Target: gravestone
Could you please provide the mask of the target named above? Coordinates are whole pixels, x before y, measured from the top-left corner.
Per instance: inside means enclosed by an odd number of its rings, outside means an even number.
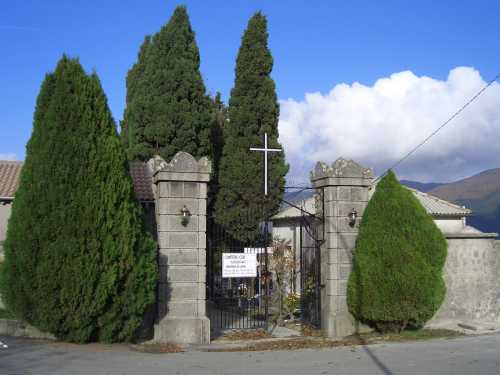
[[[160,275],[158,287],[158,299],[157,316],[154,329],[154,341],[184,344],[205,344],[210,342],[210,322],[206,315],[206,226],[207,184],[210,178],[211,166],[207,158],[196,159],[186,152],[178,152],[169,163],[159,158],[153,159],[156,206],[156,217],[158,236],[159,255],[158,259]]]

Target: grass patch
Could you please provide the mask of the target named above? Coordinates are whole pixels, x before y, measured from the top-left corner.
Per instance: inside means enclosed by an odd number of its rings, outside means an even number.
[[[0,319],[16,319],[14,315],[9,311],[4,309],[0,309]]]
[[[463,336],[464,334],[460,332],[451,330],[443,329],[422,329],[420,330],[407,330],[397,333],[383,334],[375,332],[360,335],[361,338],[369,343],[384,341],[404,341],[423,340],[427,340],[439,338],[450,338]]]

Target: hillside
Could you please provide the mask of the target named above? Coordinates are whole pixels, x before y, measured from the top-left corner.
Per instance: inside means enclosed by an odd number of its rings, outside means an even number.
[[[450,183],[423,183],[415,181],[405,180],[400,180],[403,185],[425,192],[443,199],[472,209],[473,215],[467,219],[467,223],[484,232],[491,232],[500,233],[500,168],[488,170],[462,180]],[[306,190],[302,191],[289,192],[285,195],[284,199],[290,202],[294,202],[312,196],[314,190]]]
[[[418,190],[422,192],[427,192],[435,188],[446,184],[442,183],[423,183],[415,181],[407,180],[402,180],[399,182],[404,185],[411,188]]]
[[[493,232],[500,233],[500,168],[488,170],[462,180],[437,186],[429,190],[428,193],[448,201],[471,208],[473,212],[473,216],[467,219],[469,224],[485,232]]]
[[[483,200],[492,195],[500,189],[500,168],[487,170],[478,174],[455,182],[442,185],[429,190],[429,193],[437,196],[443,199],[455,202],[464,201]]]

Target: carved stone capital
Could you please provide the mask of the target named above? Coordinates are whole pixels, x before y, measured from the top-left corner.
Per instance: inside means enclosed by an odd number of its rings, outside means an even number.
[[[212,170],[211,163],[207,157],[203,157],[197,160],[190,154],[181,150],[168,163],[158,155],[148,161],[148,166],[152,169],[155,181],[162,180],[206,181],[208,181]]]
[[[355,180],[362,181],[362,184],[373,179],[373,172],[371,168],[367,168],[352,160],[341,158],[340,158],[330,165],[323,162],[318,162],[309,176],[314,185],[352,185],[358,185]],[[320,180],[330,180],[331,183],[320,183]]]

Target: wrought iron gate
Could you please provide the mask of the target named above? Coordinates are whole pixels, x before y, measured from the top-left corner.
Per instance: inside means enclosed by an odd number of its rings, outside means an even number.
[[[301,318],[303,322],[318,328],[321,326],[321,268],[320,247],[322,240],[322,222],[318,217],[310,215],[302,215],[300,230],[300,258],[301,302]]]
[[[225,330],[236,329],[255,329],[268,327],[269,316],[277,313],[276,298],[283,285],[280,286],[276,265],[282,245],[287,249],[286,253],[293,257],[293,269],[286,278],[285,295],[301,296],[299,308],[293,315],[300,311],[300,318],[304,323],[317,327],[321,326],[321,303],[320,248],[323,236],[323,218],[321,213],[299,203],[295,204],[283,200],[280,213],[270,218],[252,214],[248,214],[248,222],[237,220],[227,228],[217,223],[214,217],[207,217],[207,314],[210,318],[212,335],[216,336]],[[257,273],[251,277],[223,277],[223,260],[229,254],[255,255]],[[255,234],[251,239],[241,240],[231,231],[235,228],[247,228],[258,223]],[[282,234],[293,233],[293,238],[283,242]],[[275,226],[271,227],[271,220]],[[290,219],[292,224],[288,227]],[[271,294],[273,302],[271,306]]]
[[[303,323],[319,328],[321,324],[321,268],[320,249],[324,237],[323,232],[324,228],[323,224],[322,203],[323,193],[311,192],[302,195],[302,199],[290,201],[283,200],[280,214],[275,216],[273,230],[278,236],[289,237],[289,242],[294,259],[294,269],[292,273],[292,282],[289,289],[294,294],[299,296],[299,304],[300,318]],[[313,187],[308,189],[314,191]]]
[[[234,329],[246,329],[267,328],[269,299],[269,287],[270,279],[268,269],[268,260],[270,249],[270,236],[268,222],[264,219],[259,221],[256,235],[250,240],[241,240],[221,225],[216,222],[215,218],[209,216],[207,225],[207,313],[210,319],[212,334],[216,335],[225,330]],[[223,270],[222,265],[224,254],[242,254],[256,257],[257,271],[255,277],[223,277]],[[246,226],[240,222],[240,226]],[[255,216],[249,215],[253,217],[255,223]]]

